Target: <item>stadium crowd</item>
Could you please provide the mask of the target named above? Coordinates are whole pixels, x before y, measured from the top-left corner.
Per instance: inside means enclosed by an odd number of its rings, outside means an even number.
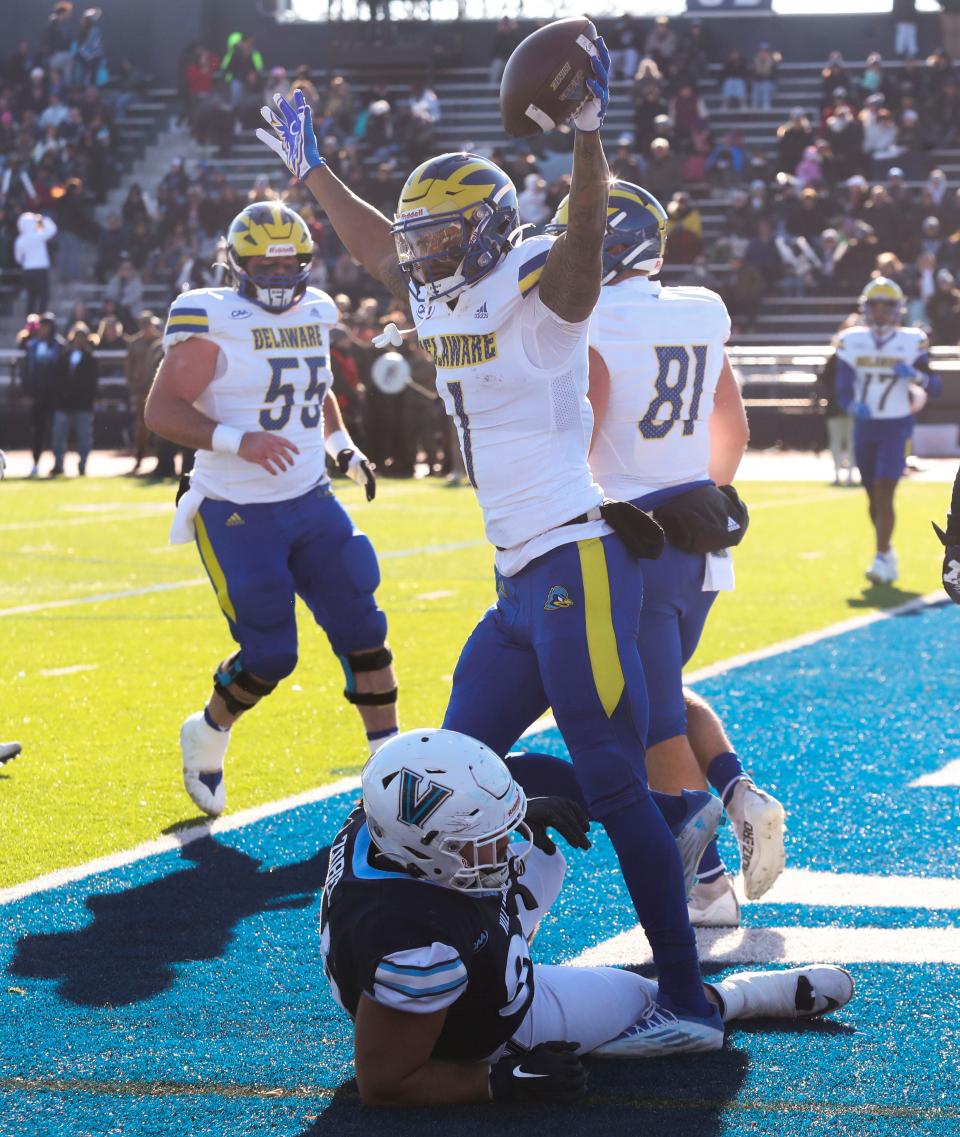
[[[0,108],[0,269],[20,268],[30,314],[46,312],[50,273],[67,282],[81,273],[80,242],[89,243],[93,277],[103,286],[99,301],[60,314],[63,333],[82,325],[104,349],[124,349],[156,315],[143,303],[147,288],[157,314],[183,289],[219,283],[225,271],[222,237],[231,219],[248,201],[280,196],[302,212],[317,244],[311,282],[336,296],[343,328],[334,349],[338,392],[350,428],[385,472],[408,476],[421,449],[431,473],[463,474],[450,466],[447,428],[432,386],[432,364],[408,341],[388,367],[370,341],[394,314],[387,297],[346,253],[331,227],[296,181],[261,174],[246,193],[231,185],[217,161],[260,123],[259,107],[274,94],[300,89],[312,107],[323,152],[336,172],[389,216],[406,173],[432,152],[442,101],[425,82],[417,82],[400,98],[384,83],[357,88],[343,75],[316,76],[305,64],[290,70],[265,61],[252,35],[236,31],[218,51],[197,42],[186,46],[180,60],[180,126],[210,148],[210,158],[194,164],[176,160],[156,185],[131,185],[120,210],[97,222],[92,212],[117,173],[111,165],[111,125],[130,96],[124,65],[106,64],[98,9],[76,15],[66,0],[55,3],[42,44],[17,46],[3,63]],[[608,143],[612,173],[645,186],[666,204],[669,216],[668,279],[715,287],[729,307],[735,334],[753,329],[765,296],[856,295],[872,273],[896,279],[909,298],[908,320],[926,326],[935,345],[960,341],[960,192],[931,161],[930,151],[955,141],[960,125],[960,77],[945,50],[889,63],[876,54],[854,66],[834,52],[824,64],[818,105],[792,108],[766,147],[748,147],[740,129],[714,129],[701,89],[708,64],[719,64],[721,105],[770,111],[783,53],[767,41],[719,57],[705,24],[695,19],[640,21],[624,15],[609,30],[615,76],[632,84],[633,128]],[[555,133],[532,142],[510,141],[489,154],[519,186],[522,222],[540,230],[568,190],[571,134]],[[505,17],[497,26],[488,81],[496,86],[507,56],[523,34],[516,21]],[[135,416],[143,396],[131,389],[137,469],[141,468],[144,438]],[[22,334],[25,343],[39,331],[37,316]]]

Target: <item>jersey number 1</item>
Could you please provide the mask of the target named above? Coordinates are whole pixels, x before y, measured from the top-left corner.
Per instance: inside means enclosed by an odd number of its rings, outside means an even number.
[[[263,400],[265,405],[259,415],[260,426],[265,431],[278,431],[283,429],[290,420],[295,400],[295,384],[292,378],[284,382],[284,372],[298,369],[301,361],[293,356],[267,359],[271,367],[271,379]],[[316,428],[321,420],[322,404],[326,389],[326,381],[320,377],[328,362],[325,356],[303,358],[308,370],[308,382],[304,393],[300,416],[303,427],[309,429]],[[279,406],[273,406],[278,400],[282,400]]]
[[[681,418],[683,401],[690,375],[691,357],[694,365],[692,394],[682,433],[686,436],[693,434],[703,390],[708,345],[672,346],[655,346],[658,363],[658,372],[655,385],[655,395],[638,425],[643,438],[652,440],[664,438]],[[662,410],[669,406],[669,415],[665,418]]]

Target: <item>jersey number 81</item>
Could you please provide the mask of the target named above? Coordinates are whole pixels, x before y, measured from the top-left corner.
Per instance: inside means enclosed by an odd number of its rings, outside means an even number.
[[[683,436],[693,435],[702,395],[706,369],[707,345],[671,345],[654,347],[658,363],[658,372],[655,384],[655,395],[638,425],[643,438],[652,440],[664,438],[681,418],[683,400],[690,375],[691,355],[694,363],[693,385],[689,408],[683,424]],[[665,418],[661,410],[669,406],[669,415]],[[674,383],[670,382],[671,374],[675,374]],[[676,371],[671,371],[676,363]]]

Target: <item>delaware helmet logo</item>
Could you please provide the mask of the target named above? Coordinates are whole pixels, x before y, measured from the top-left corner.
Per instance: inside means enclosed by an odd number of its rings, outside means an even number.
[[[440,807],[454,792],[449,788],[430,781],[422,794],[420,788],[423,779],[421,775],[403,767],[401,774],[399,793],[399,808],[398,819],[405,824],[421,827]]]
[[[562,609],[572,607],[575,603],[570,597],[568,592],[564,586],[556,585],[549,589],[544,607],[544,610],[549,611]]]

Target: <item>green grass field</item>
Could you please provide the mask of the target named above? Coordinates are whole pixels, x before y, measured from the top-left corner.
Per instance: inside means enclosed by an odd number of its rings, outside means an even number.
[[[197,816],[181,787],[177,735],[182,718],[203,705],[213,668],[231,649],[231,640],[193,547],[167,545],[173,488],[120,479],[44,482],[6,481],[0,488],[0,738],[21,740],[24,753],[0,772],[6,839],[0,852],[0,887],[138,844]],[[939,557],[928,519],[943,515],[947,495],[943,486],[905,483],[900,490],[897,540],[902,576],[896,588],[870,588],[862,576],[872,550],[863,492],[795,482],[742,486],[753,515],[750,534],[736,556],[738,591],[721,597],[692,667],[701,666],[875,609],[889,607],[937,588]],[[383,557],[380,602],[387,612],[401,688],[401,721],[408,726],[438,723],[446,702],[451,674],[463,641],[493,595],[491,551],[485,543],[473,494],[434,482],[383,482],[377,502],[367,506],[351,484],[337,491]],[[359,770],[367,752],[358,717],[342,697],[342,671],[303,608],[299,670],[236,729],[228,761],[229,809],[234,810],[277,799]]]

